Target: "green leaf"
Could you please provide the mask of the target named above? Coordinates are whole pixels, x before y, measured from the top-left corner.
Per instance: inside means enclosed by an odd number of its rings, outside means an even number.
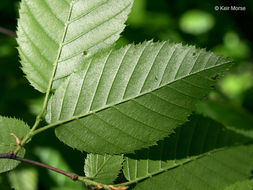
[[[18,22],[18,35],[19,53],[21,58],[22,68],[31,84],[38,90],[42,92],[46,92],[50,78],[55,66],[57,66],[57,71],[55,76],[55,80],[66,77],[77,69],[81,63],[80,60],[91,56],[102,49],[110,46],[118,39],[120,34],[125,27],[124,23],[131,8],[133,0],[52,0],[22,0],[20,8],[20,18]]]
[[[0,116],[0,153],[7,153],[16,149],[17,148],[17,144],[16,140],[13,136],[9,135],[12,133],[14,134],[20,139],[26,135],[29,131],[29,127],[22,121],[16,119],[4,117]],[[14,160],[8,159],[0,159],[0,173],[5,172],[11,170],[16,167],[19,163],[19,162]],[[25,149],[23,147],[22,149],[18,154],[19,157],[23,157],[25,153]]]
[[[211,118],[221,123],[230,129],[249,137],[253,138],[253,116],[248,113],[243,109],[239,107],[236,107],[232,105],[224,103],[217,103],[213,101],[207,101],[199,104],[198,105],[196,111],[200,114],[202,114]]]
[[[227,190],[252,190],[253,188],[253,181],[252,179],[250,180],[246,180],[238,182],[224,189]]]
[[[252,176],[253,162],[252,155],[253,157],[253,145],[249,145],[245,146],[242,146],[231,148],[211,154],[196,160],[170,170],[159,175],[154,176],[137,184],[134,190],[146,190],[144,189],[153,190],[161,189],[166,190],[197,190],[195,189],[204,190],[219,190],[223,189],[229,185],[233,184],[237,181],[245,180],[250,178]]]
[[[251,139],[243,136],[227,129],[220,124],[210,119],[198,115],[194,115],[190,117],[190,121],[184,124],[183,126],[176,129],[174,134],[164,140],[159,142],[157,146],[152,147],[138,151],[137,150],[136,154],[125,155],[124,169],[123,169],[125,177],[130,181],[134,181],[136,182],[149,177],[155,175],[162,173],[167,172],[168,169],[172,169],[183,164],[204,156],[210,151],[214,151],[218,149],[238,144],[242,144],[251,140]]]
[[[113,182],[117,177],[121,168],[122,168],[123,156],[121,155],[113,155],[115,156],[109,155],[108,155],[88,154],[86,159],[85,162],[84,171],[86,176],[98,182],[106,184],[112,184]]]
[[[9,180],[12,186],[15,190],[37,190],[38,188],[38,173],[36,169],[34,168],[21,168],[23,169],[14,170],[16,171],[11,171],[9,174]]]
[[[230,60],[191,46],[183,46],[179,44],[170,43],[166,42],[156,43],[150,41],[137,45],[130,45],[119,50],[112,50],[95,55],[92,59],[86,60],[84,67],[81,71],[70,76],[56,91],[50,100],[46,116],[47,120],[53,126],[62,125],[56,129],[56,134],[59,139],[68,145],[79,150],[84,151],[101,154],[106,153],[113,154],[134,152],[134,150],[154,145],[156,141],[162,139],[172,133],[174,128],[185,122],[197,102],[203,98],[212,88],[218,75],[228,68],[232,64]]]

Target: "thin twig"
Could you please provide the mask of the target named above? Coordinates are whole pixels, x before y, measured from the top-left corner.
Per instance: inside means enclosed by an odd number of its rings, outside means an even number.
[[[3,159],[11,159],[27,163],[38,166],[44,168],[48,169],[55,172],[62,174],[70,178],[75,181],[78,179],[78,175],[76,174],[67,172],[53,167],[36,161],[30,160],[23,158],[17,156],[11,152],[9,153],[0,154],[0,158]]]
[[[0,28],[0,33],[10,36],[16,38],[17,37],[16,33],[8,29],[1,27]]]
[[[8,153],[4,153],[0,154],[0,159],[11,159],[23,162],[41,167],[55,172],[59,173],[68,177],[74,181],[77,181],[82,182],[91,187],[93,187],[96,189],[116,190],[124,190],[128,187],[124,186],[115,186],[103,184],[100,183],[89,179],[89,178],[81,176],[78,175],[74,173],[70,173],[53,167],[36,161],[30,160],[24,158],[18,157],[14,152],[10,152]]]

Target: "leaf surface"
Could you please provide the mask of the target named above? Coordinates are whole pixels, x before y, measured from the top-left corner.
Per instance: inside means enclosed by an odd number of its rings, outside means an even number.
[[[42,92],[46,91],[52,74],[55,69],[54,66],[57,66],[55,80],[63,78],[76,70],[82,62],[80,60],[91,56],[100,50],[109,47],[118,39],[120,34],[125,27],[124,23],[131,8],[133,0],[45,0],[22,0],[20,8],[20,18],[18,22],[18,35],[19,53],[21,58],[22,68],[31,84],[38,90]]]
[[[168,42],[154,43],[150,41],[137,45],[130,45],[118,50],[111,50],[96,55],[91,59],[85,61],[83,69],[79,72],[72,75],[58,88],[50,100],[47,112],[47,121],[52,124],[61,126],[56,129],[56,134],[59,139],[70,146],[79,150],[84,151],[101,154],[105,153],[114,154],[132,152],[137,149],[154,145],[156,141],[162,139],[172,133],[175,128],[185,122],[197,102],[203,98],[212,88],[215,83],[216,76],[224,72],[231,64],[231,60],[190,46],[185,46]]]
[[[224,189],[225,190],[252,190],[253,188],[253,181],[252,179],[250,180],[246,180],[238,182]]]
[[[227,129],[220,124],[212,120],[199,115],[194,115],[190,117],[190,121],[186,123],[181,127],[179,127],[175,130],[175,134],[173,134],[169,137],[159,142],[157,146],[152,147],[138,151],[137,150],[136,154],[125,155],[124,169],[123,169],[125,177],[130,181],[139,181],[148,177],[166,172],[168,169],[172,169],[183,164],[204,156],[209,152],[214,151],[218,149],[245,143],[251,140],[251,139]]]
[[[123,156],[121,155],[104,155],[92,154],[88,154],[86,159],[85,162],[84,171],[86,176],[98,182],[106,184],[112,184],[113,182],[117,177],[122,166],[123,160]]]
[[[16,149],[17,147],[17,143],[14,137],[9,134],[13,133],[14,134],[20,139],[26,135],[29,131],[29,127],[22,121],[15,119],[0,116],[0,153],[7,153]],[[19,163],[19,162],[14,160],[8,159],[0,159],[0,173],[5,172],[11,170],[16,167]],[[18,154],[19,157],[23,157],[25,153],[25,149],[23,147],[20,152]]]
[[[253,145],[248,145],[246,146],[242,146],[230,148],[226,150],[219,151],[183,165],[167,171],[167,172],[154,176],[137,184],[133,189],[136,190],[155,190],[159,189],[168,190],[194,190],[198,189],[211,190],[220,190],[225,188],[230,185],[236,183],[234,182],[248,179],[252,176],[253,162],[252,155],[253,157]]]

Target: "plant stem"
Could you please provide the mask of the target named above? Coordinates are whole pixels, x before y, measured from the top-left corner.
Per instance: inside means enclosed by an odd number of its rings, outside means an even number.
[[[30,160],[16,156],[14,153],[10,152],[11,153],[0,154],[0,158],[5,159],[11,159],[27,163],[41,167],[45,168],[50,170],[64,175],[70,178],[75,181],[78,179],[78,175],[76,174],[67,172],[53,167],[36,161]]]
[[[0,33],[10,36],[16,38],[17,37],[16,33],[8,29],[1,27],[0,28]]]
[[[10,153],[6,153],[0,154],[0,159],[11,159],[23,162],[34,165],[59,173],[68,177],[74,181],[79,181],[87,184],[93,186],[103,186],[103,188],[107,190],[111,190],[110,186],[108,185],[102,184],[98,182],[94,181],[91,180],[86,177],[80,176],[74,173],[70,173],[48,165],[35,161],[23,158],[17,156],[12,152],[8,152]]]

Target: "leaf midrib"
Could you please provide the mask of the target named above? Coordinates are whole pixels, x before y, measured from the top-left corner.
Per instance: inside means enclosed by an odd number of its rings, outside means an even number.
[[[226,148],[220,148],[213,150],[202,154],[197,156],[193,156],[188,158],[184,161],[182,162],[176,163],[167,167],[162,168],[159,170],[151,173],[147,173],[149,174],[142,177],[136,178],[132,180],[128,180],[130,181],[123,183],[115,185],[118,186],[127,186],[138,182],[154,176],[175,168],[186,164],[199,159],[214,153],[224,150]],[[126,158],[127,163],[128,162],[128,158]],[[176,161],[175,159],[174,161]],[[129,170],[129,167],[128,168]]]
[[[120,102],[112,103],[114,104],[109,104],[101,108],[91,111],[87,112],[87,113],[71,117],[71,118],[64,120],[59,121],[45,126],[45,130],[47,128],[55,127],[54,126],[62,125],[69,122],[91,115],[98,112],[102,111],[111,107],[116,106],[120,104],[124,103],[133,99],[135,99],[145,95],[149,93],[160,89],[168,85],[170,85],[180,80],[191,76],[201,72],[210,70],[211,69],[216,68],[223,65],[231,63],[230,59],[229,61],[226,62],[222,64],[212,66],[208,68],[205,68],[199,71],[194,72],[188,75],[184,76],[180,78],[178,78],[173,81],[169,83],[164,84],[160,86],[158,86],[160,87],[152,90],[153,91],[148,91],[140,94],[134,97],[130,97],[125,99]],[[218,61],[217,59],[216,63]]]
[[[95,173],[92,177],[95,178],[97,177],[99,173],[104,167],[108,161],[112,159],[112,156],[109,157],[109,158],[105,160],[101,166],[97,169]],[[98,159],[98,158],[97,157],[97,159]],[[96,165],[97,165],[97,164],[96,163]]]

